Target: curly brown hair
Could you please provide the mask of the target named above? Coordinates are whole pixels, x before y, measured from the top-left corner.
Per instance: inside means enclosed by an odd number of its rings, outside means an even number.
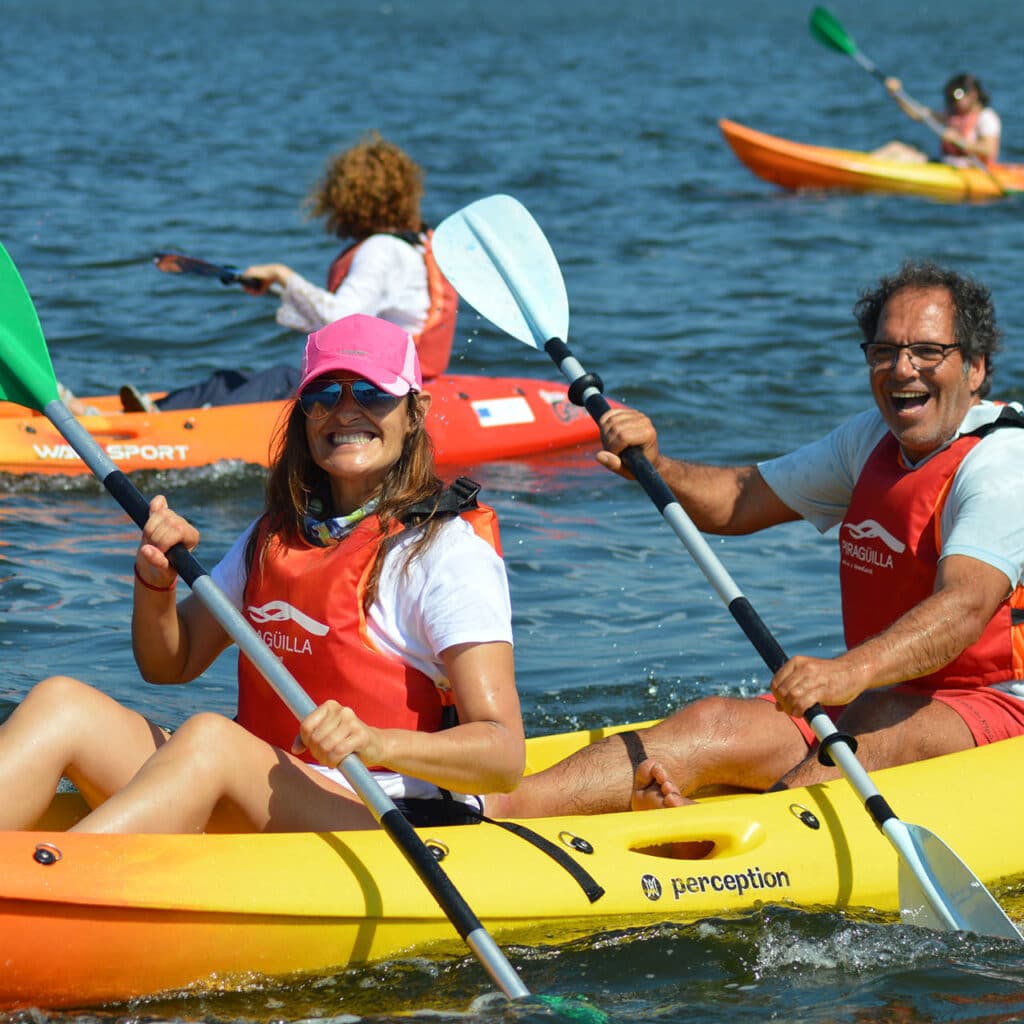
[[[907,259],[898,269],[896,273],[882,277],[876,286],[864,290],[852,309],[865,341],[874,341],[884,306],[893,295],[902,289],[944,288],[948,293],[953,304],[953,340],[958,344],[964,362],[969,363],[980,356],[984,356],[985,378],[976,393],[982,399],[990,393],[995,354],[999,349],[1003,331],[998,327],[990,290],[973,278],[927,260]]]
[[[306,434],[306,418],[297,400],[293,400],[290,410],[278,423],[272,443],[272,458],[266,485],[266,502],[264,515],[268,529],[266,543],[275,535],[288,545],[303,544],[303,516],[314,508],[318,518],[334,515],[329,476],[312,460]],[[366,588],[364,606],[367,610],[374,600],[384,557],[398,534],[393,533],[394,527],[403,523],[405,514],[413,507],[440,494],[445,485],[435,472],[433,443],[425,427],[425,411],[416,392],[410,392],[406,399],[411,429],[404,442],[401,454],[386,476],[376,510],[381,538],[392,537],[381,544]],[[410,546],[405,557],[411,560],[430,543],[443,521],[443,516],[431,515],[420,522],[420,535]],[[259,530],[254,529],[247,544],[245,562],[250,571],[257,557],[262,558],[266,551],[256,549]]]
[[[325,230],[342,238],[362,239],[383,231],[419,231],[422,227],[420,204],[423,193],[423,170],[397,145],[384,140],[377,132],[371,132],[356,145],[330,158],[324,176],[312,189],[305,203],[311,218],[326,216]]]

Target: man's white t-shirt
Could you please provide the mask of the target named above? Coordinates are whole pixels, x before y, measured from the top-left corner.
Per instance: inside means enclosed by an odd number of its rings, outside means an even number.
[[[1024,487],[1024,429],[1006,428],[994,431],[967,454],[956,473],[940,519],[941,557],[951,554],[967,555],[1001,570],[1014,586],[1024,578]],[[852,418],[821,439],[784,456],[757,464],[766,483],[789,508],[824,532],[843,520],[854,486],[868,458],[888,429],[878,409],[872,409]],[[969,410],[955,437],[993,421],[1004,407],[983,401]]]

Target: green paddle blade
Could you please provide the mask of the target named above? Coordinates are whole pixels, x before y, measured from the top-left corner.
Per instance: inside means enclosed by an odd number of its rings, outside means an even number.
[[[821,7],[815,7],[811,13],[809,27],[812,35],[820,42],[827,46],[840,52],[851,56],[856,53],[857,48],[853,40],[830,12]]]
[[[58,398],[56,378],[36,311],[19,273],[5,248],[0,244],[0,398],[39,411]]]

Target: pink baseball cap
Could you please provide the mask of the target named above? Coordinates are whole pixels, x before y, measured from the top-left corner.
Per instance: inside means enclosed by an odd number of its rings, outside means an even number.
[[[355,314],[340,319],[308,335],[297,393],[301,392],[314,379],[332,371],[345,371],[359,375],[396,397],[422,390],[422,376],[415,344],[411,336],[395,324],[369,315]]]

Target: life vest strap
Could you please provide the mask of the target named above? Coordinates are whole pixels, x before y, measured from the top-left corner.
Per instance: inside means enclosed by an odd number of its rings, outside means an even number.
[[[480,484],[465,476],[458,478],[449,486],[433,497],[410,506],[402,516],[402,520],[405,525],[417,525],[428,519],[438,516],[455,516],[478,507],[477,496],[481,488]]]

